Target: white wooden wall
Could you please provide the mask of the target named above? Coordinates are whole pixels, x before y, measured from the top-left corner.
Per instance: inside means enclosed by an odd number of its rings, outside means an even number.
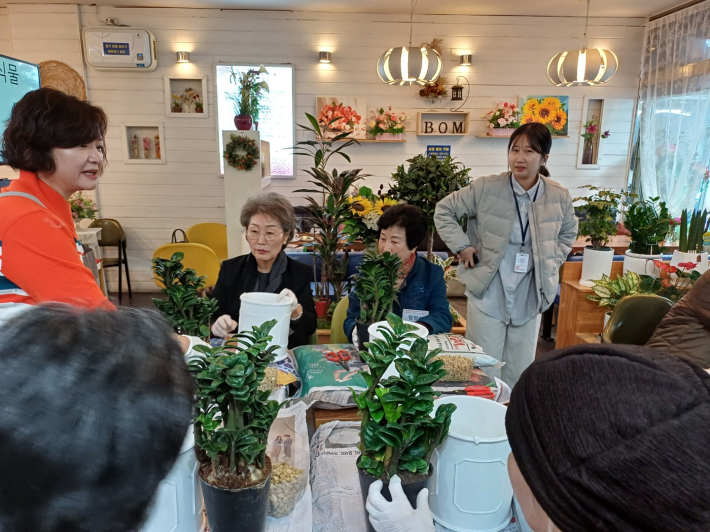
[[[217,137],[214,102],[214,65],[219,62],[286,63],[295,65],[296,121],[304,123],[304,112],[314,113],[316,95],[366,96],[368,108],[391,105],[412,115],[412,130],[417,111],[431,109],[413,87],[386,86],[375,74],[376,61],[386,48],[407,44],[409,37],[408,16],[392,15],[186,9],[98,8],[79,6],[79,26],[97,26],[110,16],[122,23],[151,30],[157,37],[159,66],[154,72],[105,72],[85,67],[89,99],[106,110],[111,123],[107,139],[109,165],[99,184],[100,216],[119,219],[128,233],[129,257],[134,290],[153,291],[149,261],[156,246],[168,242],[173,229],[204,221],[224,221],[223,180],[217,174]],[[471,177],[500,172],[506,169],[506,140],[475,138],[486,129],[481,116],[500,100],[515,101],[523,94],[570,95],[569,128],[571,138],[554,140],[549,166],[552,176],[572,190],[586,183],[618,188],[625,186],[628,150],[639,71],[644,19],[590,19],[589,46],[612,49],[619,56],[620,72],[602,87],[562,89],[551,86],[544,72],[548,61],[557,52],[581,47],[584,20],[577,17],[415,16],[413,44],[444,38],[444,75],[452,83],[459,74],[466,75],[473,86],[465,110],[471,111],[470,137],[418,137],[410,132],[406,144],[365,144],[351,148],[352,165],[334,158],[335,168],[356,167],[371,175],[366,182],[376,187],[387,182],[395,167],[434,144],[452,145],[452,155],[471,168]],[[0,9],[0,53],[34,61],[62,59],[81,72],[77,58],[80,50],[75,6],[13,5]],[[209,77],[210,118],[204,119],[165,117],[163,76],[177,74]],[[605,141],[601,170],[579,170],[575,168],[584,95],[607,99],[603,128],[611,130],[611,138]],[[168,162],[164,165],[124,165],[120,123],[163,122],[164,128],[163,150]],[[296,179],[272,181],[271,189],[289,197],[295,205],[303,202],[295,190],[305,186],[308,161],[297,159]],[[189,50],[192,63],[178,66],[174,55],[177,50]],[[317,62],[318,50],[332,51],[332,65],[321,65]],[[472,67],[458,67],[460,53],[472,53]]]

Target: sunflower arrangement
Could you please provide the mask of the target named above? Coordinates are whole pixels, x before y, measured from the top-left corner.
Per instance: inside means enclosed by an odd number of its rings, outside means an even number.
[[[564,135],[568,132],[566,126],[568,121],[566,104],[562,102],[560,98],[551,96],[541,98],[529,97],[522,106],[522,111],[521,124],[538,122],[547,126],[552,135]]]
[[[397,204],[396,200],[386,197],[382,195],[383,186],[381,185],[378,193],[374,193],[371,189],[365,186],[354,189],[348,199],[350,206],[351,216],[344,225],[344,229],[349,243],[360,241],[366,245],[366,247],[370,247],[377,241],[378,233],[378,229],[377,222],[386,209]]]

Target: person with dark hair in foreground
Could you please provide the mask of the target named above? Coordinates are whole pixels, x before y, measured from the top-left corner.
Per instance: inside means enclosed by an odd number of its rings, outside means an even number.
[[[52,88],[44,88],[28,93],[14,106],[0,145],[3,159],[14,169],[20,172],[19,178],[0,191],[0,329],[7,320],[41,302],[59,302],[87,308],[114,308],[101,291],[91,272],[82,262],[83,250],[77,236],[68,198],[77,191],[94,190],[105,165],[104,137],[107,129],[107,118],[102,109]]]
[[[191,422],[193,385],[179,346],[157,312],[122,309],[114,312],[57,306],[36,306],[8,323],[0,336],[0,532],[135,532],[142,525],[159,484],[173,466]]]
[[[706,532],[710,527],[710,375],[690,359],[645,347],[606,344],[575,346],[554,352],[536,361],[524,371],[512,393],[506,417],[506,431],[512,451],[508,461],[508,470],[513,489],[527,523],[534,532]],[[428,506],[418,504],[415,512],[396,484],[392,504],[385,501],[379,493],[382,486],[379,480],[370,489],[368,500],[371,522],[377,532],[421,532],[434,530]]]
[[[400,275],[398,299],[394,304],[393,312],[407,320],[419,323],[425,326],[431,334],[450,332],[453,324],[453,319],[446,294],[446,285],[442,268],[417,254],[416,249],[424,239],[427,232],[426,218],[420,208],[412,205],[399,204],[386,209],[378,221],[379,236],[378,247],[380,253],[390,252],[399,256],[403,265]],[[355,329],[356,321],[360,314],[360,300],[352,291],[349,295],[349,305],[343,328],[349,340],[353,341],[352,336]]]

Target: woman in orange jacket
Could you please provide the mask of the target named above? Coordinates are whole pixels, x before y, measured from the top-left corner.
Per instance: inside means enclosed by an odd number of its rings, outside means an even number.
[[[98,287],[91,272],[82,262],[82,247],[77,237],[68,199],[74,192],[95,189],[105,163],[104,137],[107,127],[107,118],[102,109],[50,88],[43,88],[26,94],[14,107],[2,140],[2,159],[21,174],[0,192],[0,324],[34,305],[44,302],[59,302],[87,308],[114,308]]]

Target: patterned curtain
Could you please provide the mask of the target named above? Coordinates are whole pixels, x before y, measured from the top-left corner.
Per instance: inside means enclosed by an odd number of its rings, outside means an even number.
[[[683,208],[704,207],[707,178],[706,170],[710,162],[710,0],[649,23],[646,27],[642,57],[640,92],[640,175],[643,197],[659,197],[667,202],[670,212],[677,217]]]

